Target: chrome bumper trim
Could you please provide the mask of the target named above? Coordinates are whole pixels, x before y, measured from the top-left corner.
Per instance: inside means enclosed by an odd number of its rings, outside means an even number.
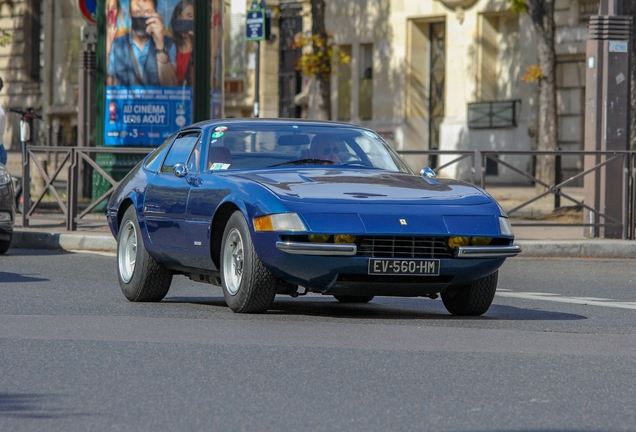
[[[333,256],[354,256],[357,252],[357,246],[354,244],[337,244],[315,243],[285,242],[279,241],[276,244],[277,249],[290,254],[312,255]]]
[[[522,250],[520,246],[516,245],[510,245],[506,246],[459,246],[456,256],[458,258],[490,258],[513,257],[519,254]]]

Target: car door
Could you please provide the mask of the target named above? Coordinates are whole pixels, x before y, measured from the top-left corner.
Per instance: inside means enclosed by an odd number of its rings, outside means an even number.
[[[185,225],[187,203],[191,185],[192,176],[183,172],[179,175],[175,173],[175,166],[181,164],[186,167],[195,146],[201,136],[201,131],[184,131],[176,138],[167,155],[159,171],[153,178],[147,188],[144,204],[144,214],[148,235],[153,245],[175,250],[177,252],[186,250]]]
[[[219,172],[227,168],[232,163],[230,150],[223,147],[217,147],[210,145],[205,152],[195,150],[191,159],[195,159],[194,155],[204,155],[204,160],[189,161],[190,166],[196,165],[200,174],[191,181],[191,187],[188,201],[186,223],[186,234],[187,248],[185,261],[187,266],[210,270],[217,270],[212,260],[210,251],[211,219],[220,202],[231,192],[226,181],[219,176],[214,174],[215,170]],[[202,145],[200,140],[197,149]]]

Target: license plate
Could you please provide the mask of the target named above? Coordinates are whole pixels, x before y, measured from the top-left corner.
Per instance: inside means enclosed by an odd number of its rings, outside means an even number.
[[[440,260],[421,260],[399,259],[369,259],[368,270],[368,274],[389,275],[410,275],[435,276],[439,275],[440,269]]]

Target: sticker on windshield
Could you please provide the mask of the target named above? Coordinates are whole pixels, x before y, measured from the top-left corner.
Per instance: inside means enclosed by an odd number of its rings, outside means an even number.
[[[224,132],[215,132],[212,134],[212,138],[219,138],[223,136],[224,134]]]
[[[223,132],[227,131],[228,128],[225,126],[219,126],[214,129],[217,132]]]
[[[213,170],[225,170],[229,168],[231,164],[220,162],[222,163],[212,163],[210,169]]]

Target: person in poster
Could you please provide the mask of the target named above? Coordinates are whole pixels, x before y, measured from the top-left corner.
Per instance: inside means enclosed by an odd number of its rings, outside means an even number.
[[[157,0],[130,0],[129,14],[131,23],[130,31],[125,35],[114,39],[109,55],[107,85],[114,86],[173,86],[177,85],[177,78],[175,70],[176,56],[176,49],[170,38],[164,34],[165,30],[162,17],[157,10]]]
[[[108,62],[112,44],[116,37],[122,36],[122,33],[120,23],[123,18],[123,12],[119,0],[106,0],[106,26],[107,30],[106,37],[106,59],[107,63],[106,68],[108,71]]]
[[[194,65],[194,49],[197,43],[194,33],[194,17],[198,4],[193,0],[106,0],[102,3],[105,8],[106,62],[106,80],[104,115],[104,145],[109,146],[157,146],[179,128],[192,123],[194,80],[196,69]],[[210,66],[213,77],[211,84],[211,108],[212,118],[220,118],[222,114],[222,52],[218,49],[222,44],[222,1],[210,0],[212,4],[212,39],[210,48],[213,59]]]
[[[176,60],[176,73],[179,86],[192,86],[194,79],[194,70],[192,53],[194,44],[194,9],[193,0],[181,0],[174,8],[169,27],[172,34],[172,38],[177,49]]]

